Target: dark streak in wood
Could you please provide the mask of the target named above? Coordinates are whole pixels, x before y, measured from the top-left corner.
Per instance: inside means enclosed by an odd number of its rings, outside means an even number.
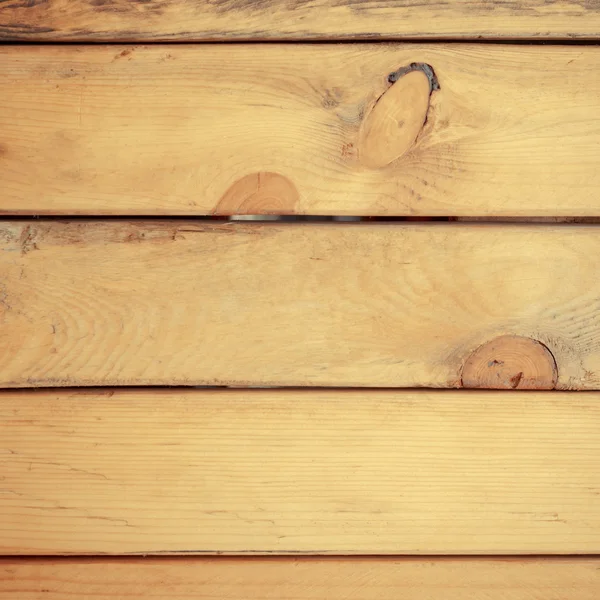
[[[432,66],[426,63],[414,62],[406,66],[401,68],[393,72],[388,75],[388,82],[392,84],[398,81],[402,77],[408,73],[415,71],[422,71],[428,78],[431,92],[439,90],[440,86],[438,79]]]
[[[71,0],[69,7],[70,15],[64,14],[64,0],[0,0],[0,39],[8,41],[28,40],[141,42],[145,41],[268,40],[369,40],[384,38],[390,40],[413,39],[510,39],[569,40],[575,38],[586,40],[600,38],[597,25],[598,0],[566,0],[559,4],[546,0],[466,0],[462,3],[449,0],[280,0]],[[111,14],[111,27],[106,24],[106,13]],[[506,29],[506,21],[514,23],[512,28]],[[434,23],[429,30],[423,23]]]

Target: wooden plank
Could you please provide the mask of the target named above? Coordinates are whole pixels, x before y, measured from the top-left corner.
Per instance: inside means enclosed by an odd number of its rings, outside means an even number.
[[[173,600],[209,600],[224,598],[231,600],[378,600],[417,600],[481,598],[495,600],[596,600],[600,582],[600,561],[596,558],[529,558],[507,559],[431,558],[290,558],[186,558],[0,559],[0,597],[12,600],[60,600],[89,597],[95,600],[166,598]]]
[[[594,554],[600,552],[600,395],[538,392],[334,390],[160,390],[124,391],[12,391],[0,395],[2,434],[0,514],[0,554],[194,553],[199,554],[473,554]]]
[[[594,389],[600,388],[600,279],[600,229],[593,225],[500,225],[428,223],[218,223],[210,221],[57,221],[31,220],[0,222],[0,344],[3,349],[0,373],[1,387],[124,385],[193,385],[439,387],[480,387]]]
[[[189,0],[154,0],[150,2],[132,2],[128,0],[45,0],[33,2],[21,0],[5,0],[0,7],[0,40],[53,41],[122,41],[281,40],[442,38],[459,39],[599,39],[600,21],[596,3],[567,0],[558,3],[545,0],[523,0],[517,3],[498,0],[435,0],[425,3],[415,3],[408,0],[316,0],[309,2],[294,0],[271,0],[267,2],[256,2],[252,0],[221,0],[214,2],[193,2]]]
[[[588,75],[600,69],[600,46],[438,45],[272,45],[267,45],[139,46],[0,46],[0,132],[0,212],[15,214],[167,215],[266,214],[582,217],[600,216],[597,194],[600,183],[600,79]]]

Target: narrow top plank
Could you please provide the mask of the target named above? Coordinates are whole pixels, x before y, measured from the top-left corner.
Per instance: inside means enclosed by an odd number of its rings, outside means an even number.
[[[428,38],[465,39],[598,39],[600,35],[600,13],[593,1],[567,0],[560,2],[548,0],[525,0],[518,2],[499,0],[434,0],[430,2],[415,2],[411,0],[272,0],[258,2],[254,0],[152,0],[148,2],[124,0],[4,0],[0,5],[0,39],[8,40],[99,41],[144,41],[261,40],[384,39]]]

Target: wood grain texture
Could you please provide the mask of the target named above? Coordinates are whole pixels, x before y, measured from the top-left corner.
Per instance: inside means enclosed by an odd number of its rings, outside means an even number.
[[[277,0],[260,1],[252,0],[154,0],[150,2],[122,0],[4,0],[0,5],[0,40],[67,41],[279,40],[443,38],[460,39],[599,39],[600,19],[594,0],[564,0],[560,2],[545,0],[522,0],[518,2],[506,2],[502,0],[434,0],[426,3],[409,0]]]
[[[600,229],[593,225],[499,225],[428,223],[258,223],[195,221],[0,221],[0,387],[124,385],[225,385],[429,387],[460,387],[464,365],[478,348],[504,336],[520,336],[544,345],[557,367],[540,366],[538,353],[519,348],[490,355],[474,372],[486,388],[485,367],[495,374],[497,362],[508,360],[501,379],[518,383],[514,387],[531,387],[532,373],[542,374],[540,388],[593,389],[600,388],[600,279]]]
[[[554,357],[547,347],[538,341],[525,337],[510,335],[497,337],[481,346],[470,355],[463,366],[461,377],[463,387],[471,388],[500,389],[555,389],[557,381],[558,373],[556,362]]]
[[[208,45],[194,46],[0,46],[0,212],[14,214],[162,215],[267,214],[583,217],[599,216],[600,160],[600,79],[588,75],[600,70],[600,48],[592,46],[444,45],[360,44],[338,45]],[[427,100],[422,88],[423,77],[413,71],[392,84],[388,79],[414,63],[432,67],[439,84]]]
[[[463,600],[468,597],[495,600],[596,600],[600,582],[600,560],[596,558],[538,558],[498,559],[461,558],[258,558],[181,558],[0,559],[0,597],[7,600],[58,600],[90,598],[97,600],[167,598],[171,600],[398,600]]]
[[[600,397],[599,393],[446,391],[322,390],[156,390],[5,392],[0,396],[1,447],[0,554],[168,553],[239,554],[581,554],[600,552]]]

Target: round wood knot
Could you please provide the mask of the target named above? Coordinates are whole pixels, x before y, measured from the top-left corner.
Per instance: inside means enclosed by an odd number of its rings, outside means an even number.
[[[425,123],[429,107],[432,84],[428,75],[423,69],[415,69],[387,79],[393,84],[378,100],[361,125],[358,142],[358,154],[360,162],[368,168],[383,168],[404,155],[414,144]]]
[[[257,172],[245,176],[238,180],[225,192],[214,211],[214,215],[250,215],[273,214],[281,215],[294,214],[299,199],[299,195],[294,185],[289,179],[278,173],[272,172]]]
[[[545,345],[533,339],[521,336],[505,335],[494,339],[482,345],[470,355],[464,365],[462,373],[462,386],[466,388],[505,389],[533,389],[540,390],[555,389],[558,377],[557,366],[553,355]]]

